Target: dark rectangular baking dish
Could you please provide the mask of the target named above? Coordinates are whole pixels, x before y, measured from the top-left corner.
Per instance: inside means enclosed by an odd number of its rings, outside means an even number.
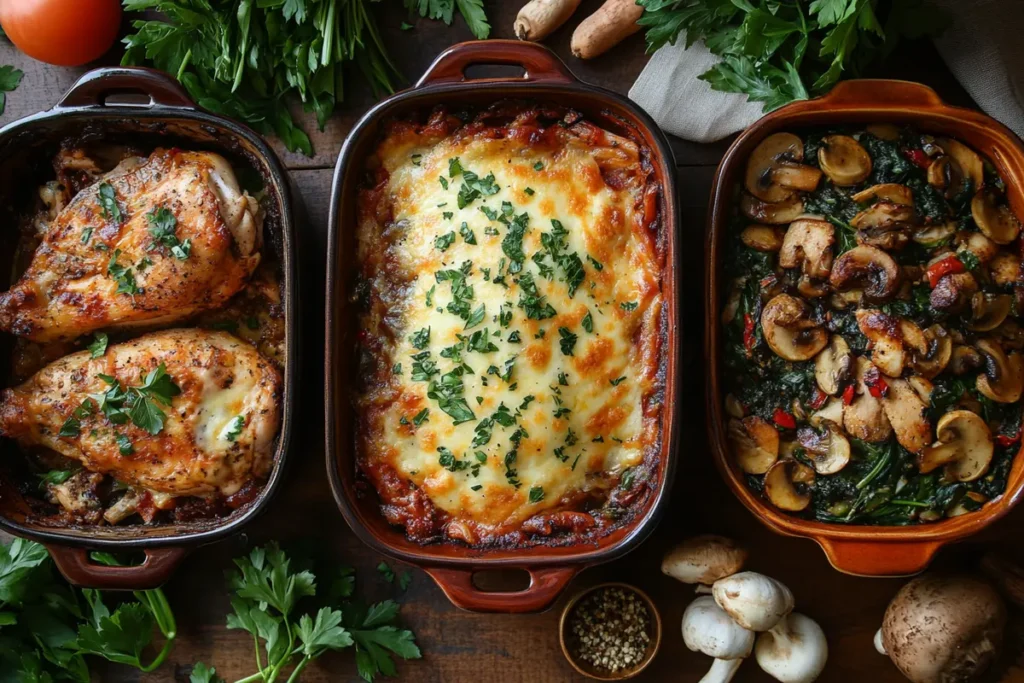
[[[649,536],[663,510],[674,475],[678,417],[676,396],[680,388],[681,315],[678,287],[678,238],[679,224],[674,183],[674,163],[667,140],[650,117],[622,96],[578,81],[551,51],[536,44],[502,40],[461,43],[442,52],[415,86],[380,103],[363,117],[344,144],[334,178],[329,231],[326,325],[326,458],[332,489],[339,508],[354,532],[374,550],[421,567],[429,573],[456,606],[475,611],[528,612],[547,608],[576,573],[585,567],[619,558]],[[383,120],[442,104],[485,106],[508,97],[553,102],[579,110],[592,121],[616,129],[628,128],[651,152],[651,163],[661,187],[661,229],[666,249],[662,287],[667,315],[664,368],[664,411],[656,483],[651,494],[632,520],[595,543],[482,549],[447,543],[421,545],[407,539],[402,529],[391,527],[379,512],[377,496],[359,487],[354,452],[354,412],[350,399],[355,363],[356,310],[349,299],[355,269],[355,233],[352,223],[363,161],[374,150]],[[474,571],[497,568],[525,569],[530,574],[530,587],[517,592],[486,592],[473,585]],[[525,69],[525,76],[468,80],[464,72],[469,65],[516,65]]]
[[[60,571],[73,583],[90,587],[113,589],[142,589],[162,584],[190,549],[236,532],[264,509],[279,486],[291,436],[298,348],[296,309],[298,291],[292,197],[288,179],[274,152],[251,129],[199,109],[173,79],[159,71],[137,68],[101,68],[83,75],[52,109],[11,123],[0,130],[0,219],[5,227],[0,240],[6,247],[0,257],[0,267],[10,274],[17,233],[17,216],[49,170],[49,161],[65,139],[136,144],[145,149],[163,145],[220,152],[233,163],[244,185],[246,172],[262,181],[266,195],[265,248],[274,249],[281,268],[286,326],[283,411],[272,473],[256,499],[224,518],[163,525],[53,527],[34,522],[10,472],[2,466],[7,454],[0,452],[0,528],[12,534],[46,544]],[[101,566],[89,561],[88,550],[143,551],[146,557],[141,565],[120,567]],[[148,105],[106,103],[110,95],[141,95],[149,99]],[[0,339],[0,357],[9,357],[11,338]],[[9,452],[17,446],[8,441],[0,444],[0,450]],[[3,363],[0,385],[7,386],[6,367]]]

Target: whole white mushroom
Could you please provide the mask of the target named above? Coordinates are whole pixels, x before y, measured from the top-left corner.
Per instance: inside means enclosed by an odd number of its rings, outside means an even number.
[[[747,629],[758,632],[768,631],[794,609],[794,599],[791,591],[782,583],[772,578],[759,573],[747,571],[738,573],[716,581],[712,587],[712,595],[719,606],[725,611],[740,625]]]
[[[701,596],[691,602],[684,613],[682,621],[682,633],[685,644],[691,650],[716,658],[711,668],[699,683],[727,683],[732,679],[742,660],[751,654],[755,638],[754,633],[740,626],[725,612],[717,605],[711,596]]]
[[[747,557],[747,551],[730,538],[713,535],[700,535],[683,541],[666,553],[661,564],[661,572],[687,584],[709,584],[740,571]]]
[[[796,613],[791,613],[770,629],[758,637],[755,648],[756,660],[763,670],[781,683],[812,683],[824,670],[828,655],[827,639],[821,627],[813,620],[806,616]]]

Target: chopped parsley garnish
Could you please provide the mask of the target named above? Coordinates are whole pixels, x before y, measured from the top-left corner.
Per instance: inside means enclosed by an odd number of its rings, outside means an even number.
[[[93,226],[88,226],[82,229],[81,242],[83,244],[87,244],[91,238],[94,230]]]
[[[511,323],[513,315],[513,311],[510,309],[506,309],[504,303],[499,310],[499,324],[503,327],[508,327]]]
[[[475,245],[477,244],[474,232],[469,227],[467,222],[462,222],[462,223],[459,229],[459,233],[466,244]]]
[[[421,164],[423,154],[417,153],[412,155],[411,156],[411,160],[414,166],[418,166],[422,165]]]
[[[620,488],[627,491],[632,488],[635,478],[635,470],[632,468],[628,468],[622,474],[620,480]]]
[[[509,224],[509,229],[502,242],[502,248],[503,252],[509,259],[511,263],[509,268],[509,272],[514,274],[520,272],[523,264],[526,258],[523,248],[522,242],[528,225],[528,214],[523,213]]]
[[[592,257],[591,255],[587,254],[587,259],[597,271],[603,270],[603,264]]]
[[[541,161],[537,161],[534,165],[533,168],[538,171],[542,170],[544,167],[543,163]]]
[[[436,363],[430,357],[430,351],[424,351],[412,356],[411,380],[416,381],[429,381],[431,376],[439,373]]]
[[[481,323],[485,319],[486,313],[485,304],[480,304],[469,316],[466,320],[465,329],[467,330]]]
[[[621,376],[621,377],[614,379],[610,380],[610,384],[613,386],[616,386],[625,381],[626,377],[627,376]]]
[[[446,211],[442,212],[442,218],[446,220],[450,220],[454,217],[454,213],[450,211]]]
[[[529,319],[542,320],[554,317],[557,313],[551,305],[545,302],[545,297],[539,294],[531,273],[524,273],[519,280],[519,284],[523,291],[518,302],[518,306],[523,309]]]
[[[553,414],[554,419],[560,418],[571,413],[571,410],[563,406],[559,406]]]
[[[472,491],[478,491],[482,489],[483,488],[482,485],[478,484],[470,487]]]
[[[223,437],[230,442],[235,442],[241,434],[246,422],[246,419],[244,415],[238,415],[229,422]]]
[[[120,454],[126,456],[134,453],[134,448],[132,443],[128,436],[119,432],[115,437],[115,438]]]
[[[591,333],[593,332],[593,320],[590,312],[588,311],[581,321],[581,325],[586,332]]]
[[[467,271],[448,269],[435,272],[435,279],[438,283],[446,281],[451,281],[452,299],[447,305],[447,310],[467,321],[471,314],[471,303],[474,298],[474,291],[472,286],[466,283]]]
[[[570,298],[572,298],[585,277],[585,273],[582,262],[575,252],[569,253],[567,237],[568,232],[559,220],[551,219],[552,231],[541,235],[541,244],[562,272],[563,279],[568,288]],[[537,253],[533,257],[536,262]]]
[[[107,270],[108,274],[114,278],[118,286],[115,293],[124,293],[129,295],[133,295],[140,291],[136,284],[133,271],[130,266],[125,266],[118,263],[118,259],[122,253],[120,249],[115,250],[108,263]]]
[[[520,331],[516,330],[509,335],[507,341],[510,343],[521,343]]]
[[[535,400],[535,395],[527,395],[523,400],[518,409],[520,411],[525,411],[529,404]]]
[[[449,189],[449,184],[447,179],[443,176],[439,176],[438,178],[439,182],[443,188],[445,190]]]
[[[429,326],[419,330],[411,335],[408,339],[414,348],[421,350],[425,349],[429,343],[430,337],[431,329]]]
[[[567,327],[559,327],[558,330],[560,338],[560,346],[562,354],[568,356],[572,356],[574,355],[573,351],[578,338],[576,334],[572,333]]]
[[[498,351],[498,347],[491,341],[488,327],[481,330],[477,330],[470,335],[467,341],[467,346],[468,350],[480,353],[489,353]]]
[[[81,425],[80,420],[71,415],[63,424],[58,433],[58,437],[67,437],[71,438],[78,437],[80,434]]]
[[[470,466],[468,462],[457,459],[453,453],[447,448],[442,446],[437,448],[439,455],[439,464],[447,470],[451,472],[456,472],[465,469]]]
[[[454,243],[456,236],[455,231],[450,231],[447,233],[436,237],[434,243],[435,247],[441,251],[445,251]]]
[[[117,200],[116,193],[112,185],[108,182],[104,182],[99,185],[98,192],[99,201],[104,218],[111,219],[118,224],[122,223],[123,217],[121,209]]]
[[[424,422],[428,420],[429,412],[429,408],[424,408],[413,417],[412,421],[414,425],[419,426]]]
[[[146,215],[149,221],[149,233],[154,239],[154,245],[159,244],[168,248],[174,257],[180,260],[187,260],[191,250],[191,239],[180,241],[176,235],[177,220],[173,213],[165,207],[159,207]]]
[[[393,374],[397,375],[401,375],[402,373],[402,365],[401,363],[397,363],[392,367]]]
[[[476,173],[462,168],[462,173],[463,183],[460,188],[457,198],[457,204],[460,209],[464,208],[481,196],[491,196],[498,193],[500,189],[495,180],[493,173],[489,173],[486,177],[480,178]]]
[[[638,305],[638,302],[632,301],[630,302],[626,302],[620,303],[621,309],[627,312],[631,312],[637,309]]]
[[[449,177],[453,178],[459,175],[463,172],[459,157],[455,157],[450,159],[449,160]]]
[[[544,492],[543,488],[539,486],[535,486],[530,489],[529,494],[529,503],[538,503],[544,499]]]
[[[560,386],[568,386],[568,381],[566,373],[561,370],[558,374],[558,382]]]
[[[104,355],[108,346],[108,336],[104,333],[96,333],[94,336],[93,341],[88,344],[87,348],[90,353],[90,357],[94,359]]]
[[[480,207],[480,211],[486,215],[490,221],[497,221],[499,217],[498,212],[491,208],[485,205]]]
[[[528,196],[532,196],[536,193],[535,192],[531,187],[526,187],[524,191]]]
[[[426,293],[425,298],[425,305],[429,308],[433,306],[433,296],[436,289],[436,285],[432,285]]]
[[[464,367],[460,365],[441,376],[440,381],[431,381],[428,388],[427,397],[437,401],[439,408],[453,418],[454,424],[457,425],[477,418],[464,397],[464,383],[462,378],[465,373]]]

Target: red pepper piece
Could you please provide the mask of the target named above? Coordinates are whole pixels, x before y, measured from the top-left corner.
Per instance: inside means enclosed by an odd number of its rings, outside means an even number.
[[[865,378],[865,383],[871,395],[877,398],[887,396],[889,389],[888,385],[883,378],[880,376],[876,378]]]
[[[747,352],[751,352],[756,340],[754,332],[755,328],[754,322],[752,316],[748,313],[744,313],[744,323],[743,338],[744,346]]]
[[[815,387],[815,392],[809,404],[812,409],[816,410],[822,407],[829,396],[819,388]]]
[[[921,168],[927,169],[931,165],[931,160],[923,150],[919,149],[908,149],[905,153],[908,158],[916,165]]]
[[[842,396],[844,405],[850,405],[853,401],[855,394],[855,388],[853,384],[849,384],[844,390]]]
[[[926,268],[930,287],[935,288],[941,278],[949,274],[952,274],[965,272],[965,267],[956,255],[952,254]]]
[[[785,429],[796,429],[796,422],[794,416],[780,408],[776,408],[773,415],[773,420],[776,425]]]
[[[997,445],[1004,447],[1010,446],[1018,441],[1020,437],[1019,433],[1013,436],[1002,435],[998,435],[994,438]]]

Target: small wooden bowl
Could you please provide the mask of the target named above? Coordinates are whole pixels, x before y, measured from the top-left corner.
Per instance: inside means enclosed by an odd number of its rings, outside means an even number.
[[[563,609],[559,623],[559,641],[563,654],[572,667],[582,675],[595,680],[606,681],[616,681],[630,679],[642,672],[653,660],[660,646],[662,634],[662,629],[660,615],[652,600],[645,592],[634,586],[620,582],[607,582],[596,585],[581,592],[572,598]],[[589,663],[578,660],[573,653],[572,643],[574,639],[568,630],[570,616],[581,601],[592,594],[610,588],[618,588],[636,595],[645,605],[650,615],[651,620],[648,634],[649,638],[647,650],[639,663],[632,667],[615,672],[603,672],[592,667]]]

